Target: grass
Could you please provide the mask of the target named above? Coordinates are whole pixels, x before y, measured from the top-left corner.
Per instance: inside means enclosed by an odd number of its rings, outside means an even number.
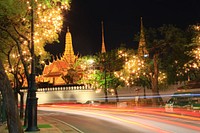
[[[40,124],[39,123],[38,128],[51,128],[53,127],[49,124]],[[26,127],[27,126],[23,126],[24,130]]]
[[[49,124],[40,124],[39,123],[38,128],[51,128],[53,127]]]

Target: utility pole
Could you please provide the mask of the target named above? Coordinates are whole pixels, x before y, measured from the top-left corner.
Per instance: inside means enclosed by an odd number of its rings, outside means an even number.
[[[39,131],[39,128],[37,126],[37,102],[38,98],[36,98],[36,93],[37,89],[35,79],[35,62],[34,45],[34,0],[31,0],[31,54],[32,58],[31,67],[30,84],[28,90],[28,100],[27,98],[28,102],[28,125],[26,131]]]

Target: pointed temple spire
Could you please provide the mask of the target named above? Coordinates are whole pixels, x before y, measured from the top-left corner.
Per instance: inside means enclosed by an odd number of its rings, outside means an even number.
[[[72,38],[71,34],[69,30],[69,27],[67,27],[66,40],[65,45],[65,49],[63,58],[70,64],[73,64],[75,60],[75,58],[72,42]]]
[[[101,53],[105,53],[106,51],[104,37],[104,28],[103,21],[101,21],[102,29],[102,46]]]
[[[140,39],[138,49],[138,55],[142,57],[144,57],[148,56],[149,53],[148,52],[146,48],[146,44],[144,30],[142,18],[141,16],[141,24]]]

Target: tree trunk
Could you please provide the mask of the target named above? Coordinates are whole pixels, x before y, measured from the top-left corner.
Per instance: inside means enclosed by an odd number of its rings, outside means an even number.
[[[1,60],[0,63],[0,90],[2,93],[3,98],[3,102],[5,102],[6,106],[7,123],[9,133],[23,133],[23,131],[19,116],[18,111],[18,110],[15,99],[14,94],[12,90],[12,88],[10,84],[10,82],[6,74],[3,66]]]
[[[105,83],[104,84],[104,89],[105,99],[105,103],[108,103],[108,94],[107,85],[106,74],[106,70],[104,70],[104,75],[105,73],[104,78],[105,82],[104,80]]]
[[[157,106],[159,102],[157,101],[159,101],[159,97],[158,84],[158,76],[159,72],[158,65],[158,53],[155,53],[153,56],[154,71],[154,73],[152,77],[152,89],[153,99],[152,100],[153,106]]]
[[[24,93],[22,92],[20,92],[20,119],[23,119],[24,109]]]
[[[117,88],[114,88],[116,100],[116,102],[119,102],[119,100]]]
[[[24,121],[24,126],[28,126],[28,103],[29,91],[27,91],[26,102],[25,110]]]

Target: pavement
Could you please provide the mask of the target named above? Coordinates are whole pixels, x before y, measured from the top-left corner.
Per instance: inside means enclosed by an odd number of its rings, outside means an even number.
[[[46,116],[38,116],[38,128],[41,130],[37,131],[25,132],[26,133],[80,133],[82,132],[72,126],[66,123],[64,123],[61,121],[55,120],[57,119],[51,119],[50,117],[50,119]],[[8,131],[6,123],[0,123],[0,133],[8,133]]]

